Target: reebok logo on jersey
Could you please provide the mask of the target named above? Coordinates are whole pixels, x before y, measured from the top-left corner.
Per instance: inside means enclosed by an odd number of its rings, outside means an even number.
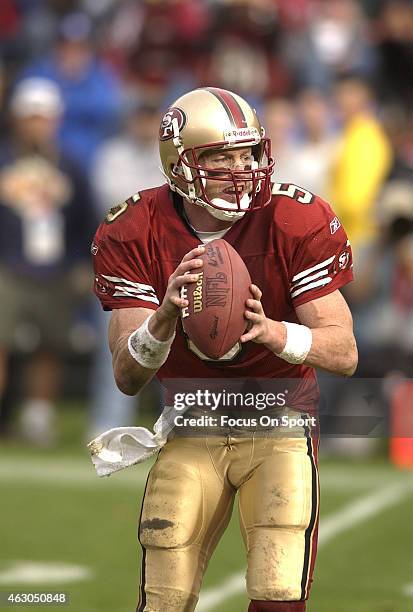
[[[341,224],[338,218],[336,216],[330,223],[330,231],[332,235],[337,232],[337,231],[341,226]]]

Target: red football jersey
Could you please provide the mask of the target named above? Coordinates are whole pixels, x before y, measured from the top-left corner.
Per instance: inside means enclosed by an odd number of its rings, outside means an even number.
[[[295,312],[296,306],[329,294],[353,279],[351,249],[346,234],[337,217],[325,201],[294,185],[283,185],[274,183],[272,201],[266,207],[247,214],[230,228],[224,237],[237,251],[245,262],[253,281],[262,291],[262,303],[266,317],[279,321],[299,322]],[[182,212],[182,200],[170,191],[168,184],[136,194],[121,205],[112,209],[96,233],[92,247],[95,273],[94,290],[105,310],[142,307],[155,310],[162,301],[166,291],[168,279],[186,253],[200,244],[200,240],[188,224]],[[189,347],[180,322],[167,362],[158,372],[158,378],[256,378],[309,379],[314,382],[315,374],[313,368],[305,365],[293,365],[279,358],[262,345],[251,342],[245,344],[231,361],[212,361],[200,358]],[[296,394],[295,407],[305,409],[316,399],[313,393]]]

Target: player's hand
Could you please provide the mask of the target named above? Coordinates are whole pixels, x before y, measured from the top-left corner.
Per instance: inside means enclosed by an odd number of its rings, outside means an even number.
[[[203,261],[197,258],[205,252],[205,246],[199,246],[187,253],[168,280],[167,290],[161,305],[157,311],[157,316],[167,320],[172,320],[177,319],[180,314],[181,309],[188,306],[188,300],[181,298],[181,289],[183,285],[196,282],[198,279],[198,274],[188,274],[189,271],[196,269],[202,270]]]
[[[250,325],[249,329],[246,333],[242,335],[240,339],[242,343],[250,341],[257,343],[266,345],[272,352],[281,352],[285,344],[285,327],[279,322],[267,318],[261,302],[262,292],[256,285],[252,284],[250,290],[253,298],[245,300],[247,308],[244,314],[245,318],[249,321]]]

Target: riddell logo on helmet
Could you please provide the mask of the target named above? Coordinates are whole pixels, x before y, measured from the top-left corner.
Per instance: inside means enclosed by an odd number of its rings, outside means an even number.
[[[159,136],[160,140],[163,141],[168,140],[174,137],[174,120],[176,120],[178,129],[180,132],[186,124],[186,114],[182,110],[177,107],[172,107],[165,113],[162,119],[160,127]]]
[[[236,128],[229,130],[225,130],[223,135],[225,140],[230,142],[236,140],[236,141],[245,140],[249,140],[253,139],[256,144],[260,141],[260,136],[258,130],[254,127],[250,127],[248,128]]]

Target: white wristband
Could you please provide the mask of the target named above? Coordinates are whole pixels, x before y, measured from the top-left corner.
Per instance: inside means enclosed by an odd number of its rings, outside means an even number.
[[[312,346],[312,334],[311,329],[306,326],[283,321],[282,323],[285,325],[287,333],[287,339],[283,351],[280,353],[274,353],[279,357],[292,364],[300,364],[304,362]]]
[[[150,332],[148,328],[149,321],[153,315],[146,319],[142,325],[129,336],[128,341],[128,348],[131,355],[141,366],[150,369],[158,369],[167,361],[171,346],[175,337],[175,331],[172,337],[165,341],[161,341],[155,338]]]

